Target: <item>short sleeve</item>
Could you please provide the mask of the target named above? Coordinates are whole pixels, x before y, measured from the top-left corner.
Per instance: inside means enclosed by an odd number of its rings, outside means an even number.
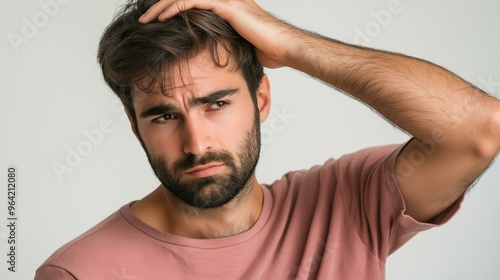
[[[390,145],[365,149],[358,152],[341,157],[336,164],[337,171],[341,178],[337,186],[346,212],[350,214],[352,223],[360,237],[372,253],[382,260],[400,247],[419,232],[445,223],[457,212],[463,199],[463,195],[449,207],[429,223],[418,222],[410,216],[405,214],[405,203],[395,176],[395,166],[396,160],[404,145]]]

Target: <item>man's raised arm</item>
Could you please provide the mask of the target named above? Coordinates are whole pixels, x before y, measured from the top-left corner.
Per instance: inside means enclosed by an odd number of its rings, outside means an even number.
[[[353,46],[298,29],[277,19],[266,12],[251,0],[162,0],[152,7],[139,21],[145,23],[157,18],[162,20],[172,16],[180,11],[195,8],[210,10],[228,21],[233,28],[256,47],[262,64],[267,67],[289,66],[319,79],[353,96],[376,110],[397,126],[411,134],[413,138],[401,152],[396,163],[396,176],[406,203],[406,213],[420,221],[429,221],[452,204],[481,174],[497,155],[500,149],[500,102],[448,71],[431,63],[407,56]]]

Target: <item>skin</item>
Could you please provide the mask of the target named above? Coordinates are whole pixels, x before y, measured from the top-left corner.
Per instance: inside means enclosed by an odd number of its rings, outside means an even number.
[[[171,167],[175,161],[185,159],[188,155],[199,158],[209,151],[227,151],[235,158],[239,167],[241,163],[238,156],[241,149],[241,144],[248,135],[254,124],[256,110],[246,83],[240,72],[235,72],[231,64],[223,68],[214,65],[208,51],[198,55],[179,67],[183,73],[173,73],[174,80],[164,96],[158,88],[147,94],[136,89],[134,93],[134,106],[136,113],[137,131],[130,115],[132,129],[150,155],[162,156],[166,161],[167,166]],[[260,215],[263,197],[261,188],[253,174],[242,192],[228,203],[220,207],[205,209],[194,207],[178,199],[162,185],[146,197],[130,206],[133,214],[149,225],[161,231],[189,238],[217,238],[234,235],[247,230],[253,225]],[[218,161],[186,169],[180,179],[187,181],[214,175],[223,175],[229,172],[228,166]],[[260,120],[264,121],[269,114],[270,100],[269,83],[265,75],[257,91],[257,104]],[[222,91],[233,92],[219,99],[195,104],[191,101]],[[150,108],[160,105],[174,106],[174,111],[145,114]]]
[[[251,0],[161,0],[147,11],[139,21],[145,24],[154,19],[164,20],[183,10],[194,8],[210,10],[229,22],[236,31],[255,46],[261,62],[266,67],[291,67],[317,78],[347,93],[376,110],[389,121],[413,136],[398,157],[395,174],[406,205],[405,213],[422,222],[430,221],[457,200],[491,163],[500,150],[500,102],[445,69],[425,61],[401,55],[357,47],[300,30],[273,17]]]

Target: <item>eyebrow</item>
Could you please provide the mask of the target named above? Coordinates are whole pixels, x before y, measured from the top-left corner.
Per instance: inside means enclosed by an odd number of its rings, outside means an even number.
[[[198,97],[191,100],[190,101],[188,106],[193,107],[214,102],[220,99],[231,95],[239,91],[239,88],[233,89],[221,90],[214,92],[202,97]],[[170,113],[174,111],[178,108],[176,105],[170,104],[161,104],[152,107],[146,110],[139,115],[142,118],[147,118],[153,116],[157,116],[166,114]]]
[[[170,113],[176,109],[176,106],[175,106],[171,104],[162,104],[160,105],[154,106],[146,110],[140,114],[140,117],[143,118],[147,118],[153,116],[157,116],[166,114]]]
[[[231,95],[237,92],[240,89],[228,89],[226,90],[222,90],[214,92],[202,97],[198,97],[193,99],[188,104],[192,107],[201,105],[211,103],[223,98]]]

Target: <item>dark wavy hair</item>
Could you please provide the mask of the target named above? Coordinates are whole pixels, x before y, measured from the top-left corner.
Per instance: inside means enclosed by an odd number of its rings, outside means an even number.
[[[128,112],[136,123],[135,111],[133,105],[133,92],[134,86],[145,92],[151,91],[158,82],[161,90],[165,95],[165,83],[169,83],[173,78],[168,73],[182,61],[186,61],[204,51],[209,51],[215,64],[220,67],[227,67],[231,58],[235,63],[236,71],[241,71],[256,105],[256,92],[263,75],[263,68],[256,56],[254,47],[237,33],[228,23],[216,15],[208,11],[193,9],[182,12],[164,22],[154,21],[147,24],[142,24],[138,22],[139,17],[150,7],[158,1],[154,0],[137,0],[128,2],[105,30],[99,43],[98,58],[105,81],[119,98]],[[223,49],[229,54],[229,59],[221,60],[219,52]]]

